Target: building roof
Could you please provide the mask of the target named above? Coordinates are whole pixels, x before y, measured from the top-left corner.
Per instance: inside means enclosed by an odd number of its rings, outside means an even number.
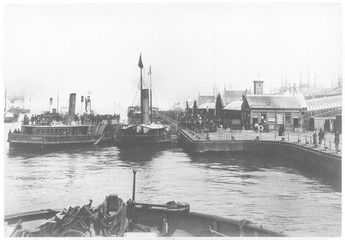
[[[207,102],[214,102],[215,100],[215,96],[211,95],[207,96],[205,95],[203,96],[199,95],[198,100],[198,105],[200,105]]]
[[[338,116],[342,116],[342,108],[337,108],[337,109],[330,111],[325,112],[311,117],[315,118],[331,118],[335,119]]]
[[[199,106],[198,109],[215,109],[215,102],[210,103],[208,102],[206,103],[204,103]]]
[[[306,100],[308,106],[307,111],[315,111],[328,109],[332,109],[342,107],[342,96],[340,95],[336,96],[335,96],[320,98],[318,98]]]
[[[223,98],[232,98],[241,99],[243,94],[245,93],[245,90],[225,90],[222,95]]]
[[[295,97],[299,102],[301,107],[303,108],[307,108],[308,106],[304,97],[302,93],[302,92],[299,91],[295,88],[290,88],[288,89],[280,95],[288,96],[293,97]]]
[[[340,86],[339,86],[332,88],[320,89],[316,89],[316,88],[304,91],[303,93],[306,98],[317,98],[326,96],[330,96],[341,95],[342,93],[342,87]]]
[[[241,111],[241,107],[243,102],[243,100],[236,100],[226,105],[223,109],[224,110],[230,110]]]
[[[297,98],[291,96],[273,95],[249,95],[251,96],[246,96],[247,101],[250,108],[263,109],[301,109],[303,108]]]

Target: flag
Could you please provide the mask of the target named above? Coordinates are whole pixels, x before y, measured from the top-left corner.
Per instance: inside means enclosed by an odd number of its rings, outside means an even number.
[[[140,53],[139,63],[138,64],[139,68],[143,69],[141,68],[143,68],[142,57],[141,59],[141,55]]]
[[[81,102],[84,102],[84,96],[81,96]]]
[[[151,69],[151,65],[149,68],[148,75],[151,75],[152,74]]]

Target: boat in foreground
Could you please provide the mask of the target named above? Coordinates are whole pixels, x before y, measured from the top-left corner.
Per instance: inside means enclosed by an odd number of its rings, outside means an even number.
[[[106,197],[103,203],[96,208],[91,207],[92,201],[84,206],[71,207],[61,210],[43,210],[18,214],[5,215],[5,231],[6,237],[90,237],[94,236],[119,237],[215,237],[283,237],[283,234],[259,227],[246,220],[237,220],[206,214],[191,212],[189,204],[183,204],[174,202],[170,202],[163,204],[140,203],[135,201],[135,170],[134,173],[132,200],[130,200],[125,203],[115,195],[110,195]]]

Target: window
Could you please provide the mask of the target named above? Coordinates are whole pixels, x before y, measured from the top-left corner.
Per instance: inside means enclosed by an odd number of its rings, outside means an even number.
[[[291,113],[285,113],[285,124],[291,124]]]

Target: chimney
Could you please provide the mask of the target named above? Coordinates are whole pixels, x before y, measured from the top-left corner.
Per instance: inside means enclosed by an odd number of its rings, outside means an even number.
[[[142,114],[143,118],[143,123],[145,124],[149,124],[149,119],[150,121],[149,114],[149,90],[147,89],[142,89],[142,94],[143,104],[142,108],[143,112]]]
[[[252,81],[254,82],[254,95],[263,95],[263,82],[265,81],[257,80]]]
[[[75,113],[76,101],[76,93],[72,93],[70,94],[69,105],[69,115],[71,120],[74,120]]]
[[[53,111],[53,98],[50,98],[50,103],[49,112],[52,113]]]

